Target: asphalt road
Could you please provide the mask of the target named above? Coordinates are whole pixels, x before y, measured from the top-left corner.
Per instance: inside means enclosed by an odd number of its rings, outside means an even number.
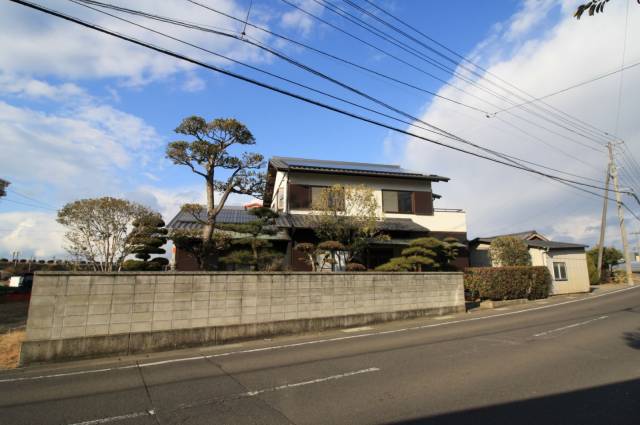
[[[447,317],[381,324],[367,328],[243,343],[234,345],[118,359],[97,360],[26,368],[0,374],[0,424],[83,424],[415,424],[640,424],[640,286],[619,291],[576,297],[560,297],[523,306],[461,314]]]

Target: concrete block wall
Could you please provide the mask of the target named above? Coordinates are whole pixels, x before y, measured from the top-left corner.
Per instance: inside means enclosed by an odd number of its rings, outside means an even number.
[[[221,343],[236,339],[362,324],[385,320],[465,310],[462,273],[308,273],[304,272],[256,273],[201,273],[195,272],[155,273],[85,273],[45,272],[35,276],[27,326],[27,334],[21,357],[23,363],[106,354],[123,354],[209,343]]]

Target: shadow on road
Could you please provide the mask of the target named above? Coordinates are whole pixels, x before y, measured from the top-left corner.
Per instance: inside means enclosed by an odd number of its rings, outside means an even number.
[[[479,408],[443,414],[430,417],[419,418],[393,423],[399,425],[430,424],[499,424],[538,425],[543,424],[588,425],[612,424],[621,425],[636,425],[640,423],[640,379],[636,379],[587,389]]]
[[[640,349],[640,327],[639,330],[635,332],[624,332],[623,337],[628,346],[635,349]],[[639,402],[640,404],[640,399]]]

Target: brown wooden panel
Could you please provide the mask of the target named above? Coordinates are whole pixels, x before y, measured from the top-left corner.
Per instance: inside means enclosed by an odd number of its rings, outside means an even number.
[[[413,192],[414,213],[420,215],[433,215],[434,212],[433,207],[433,198],[431,192],[421,191]]]
[[[311,206],[311,190],[310,186],[293,184],[290,183],[288,193],[288,201],[290,209],[309,209]]]

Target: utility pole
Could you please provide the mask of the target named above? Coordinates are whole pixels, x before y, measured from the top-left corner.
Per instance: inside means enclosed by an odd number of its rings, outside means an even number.
[[[597,268],[598,276],[599,280],[602,280],[602,272],[603,256],[605,235],[606,223],[606,219],[608,203],[609,191],[609,185],[611,173],[611,165],[612,161],[611,150],[610,148],[609,160],[606,171],[605,182],[605,190],[603,204],[603,209],[602,213],[600,235],[598,249],[598,257]]]
[[[611,168],[611,175],[613,179],[618,215],[624,254],[627,278],[627,282],[629,285],[633,285],[633,281],[631,263],[628,244],[627,235],[624,222],[624,215],[620,192],[619,190],[618,173],[613,151],[613,145],[610,141],[608,144],[609,157]]]

